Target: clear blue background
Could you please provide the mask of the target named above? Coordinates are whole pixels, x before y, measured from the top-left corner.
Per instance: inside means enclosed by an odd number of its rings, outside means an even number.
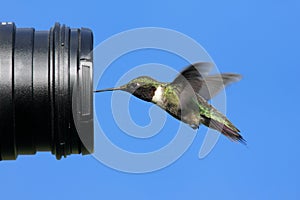
[[[36,156],[20,156],[17,161],[0,162],[0,199],[7,199],[210,199],[300,199],[299,125],[300,121],[299,112],[300,88],[299,84],[300,62],[299,56],[300,36],[299,22],[300,18],[300,2],[295,0],[281,1],[277,0],[253,1],[228,0],[224,1],[186,1],[179,3],[175,1],[95,1],[20,1],[1,1],[0,21],[14,21],[18,27],[34,27],[38,30],[47,30],[57,21],[64,23],[71,27],[89,27],[94,31],[95,45],[112,35],[128,29],[147,26],[156,26],[174,29],[190,36],[200,43],[209,53],[221,71],[234,71],[244,75],[244,79],[227,90],[227,115],[241,130],[248,143],[248,148],[232,143],[222,136],[213,150],[205,159],[199,160],[197,156],[203,137],[201,128],[192,146],[177,162],[162,170],[146,174],[129,174],[116,171],[105,166],[90,156],[73,155],[58,162],[50,153],[43,153]],[[156,53],[148,57],[143,54],[125,58],[127,61],[124,65],[161,61],[167,64],[174,64],[174,69],[181,69],[183,61],[175,62],[176,58],[168,59],[168,55],[157,58]],[[137,100],[133,100],[140,109],[135,115],[143,117],[149,105]],[[118,68],[111,68],[112,73],[119,73]],[[171,124],[178,125],[176,120],[171,119]],[[114,81],[99,86],[110,86]],[[112,134],[123,134],[115,129]],[[171,139],[167,135],[162,140]],[[110,100],[106,94],[105,99]],[[122,145],[126,146],[126,141]]]

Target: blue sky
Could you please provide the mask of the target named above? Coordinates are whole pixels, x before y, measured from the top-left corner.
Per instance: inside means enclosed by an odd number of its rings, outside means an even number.
[[[111,36],[129,29],[143,27],[163,27],[178,31],[192,38],[203,46],[212,58],[221,72],[237,72],[243,75],[242,81],[229,87],[226,91],[227,99],[227,115],[241,131],[248,143],[248,147],[230,142],[227,138],[221,136],[212,152],[202,160],[198,158],[199,148],[203,141],[206,128],[201,127],[192,144],[178,160],[167,167],[151,173],[139,174],[124,173],[110,168],[91,156],[73,155],[58,162],[50,153],[40,153],[35,156],[19,156],[18,161],[0,162],[0,183],[1,199],[83,199],[242,199],[300,199],[299,187],[300,167],[298,142],[300,138],[298,127],[300,120],[298,103],[300,99],[298,82],[300,69],[299,50],[300,41],[299,36],[300,3],[295,0],[284,1],[272,0],[260,1],[256,0],[248,1],[185,1],[180,3],[175,1],[109,1],[105,2],[97,1],[16,1],[1,1],[0,21],[14,21],[18,27],[34,27],[38,30],[47,30],[57,21],[72,27],[88,27],[93,29],[96,46]],[[101,110],[110,104],[111,93],[95,97],[96,111],[102,114],[98,118],[105,118],[102,122],[107,135],[115,144],[130,151],[143,152],[153,151],[172,140],[180,123],[168,116],[166,126],[161,133],[152,138],[140,140],[126,135],[118,128],[108,112],[106,118]],[[156,62],[171,66],[176,70],[180,70],[187,62],[166,52],[148,50],[130,53],[117,59],[108,70],[98,87],[110,87],[125,73],[133,67],[145,63]],[[151,105],[133,98],[130,102],[130,110],[133,118],[140,126],[149,123],[148,110]]]

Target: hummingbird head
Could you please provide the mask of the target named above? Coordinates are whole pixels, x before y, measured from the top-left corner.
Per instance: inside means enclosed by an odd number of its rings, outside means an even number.
[[[132,94],[137,97],[145,101],[146,101],[150,102],[159,84],[157,81],[149,77],[145,76],[141,76],[132,80],[126,84],[119,87],[100,90],[94,91],[97,92],[112,91],[116,90],[120,90],[125,91]]]

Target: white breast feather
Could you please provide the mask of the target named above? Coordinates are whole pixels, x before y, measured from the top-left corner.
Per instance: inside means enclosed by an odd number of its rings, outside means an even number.
[[[162,87],[160,85],[156,90],[153,97],[152,96],[152,101],[158,104],[163,103],[163,93],[164,91]]]

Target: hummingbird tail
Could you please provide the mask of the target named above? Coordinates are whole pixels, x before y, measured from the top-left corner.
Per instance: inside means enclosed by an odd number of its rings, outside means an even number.
[[[246,140],[237,132],[230,128],[225,125],[224,124],[222,131],[220,132],[229,138],[229,139],[233,141],[237,141],[245,145],[246,145]]]
[[[208,119],[207,117],[208,122],[207,126],[208,124],[209,127],[214,129],[220,132],[233,141],[242,143],[242,144],[246,145],[246,140],[238,133],[240,132],[237,128],[233,127],[230,127],[225,124],[219,122],[213,119]]]

